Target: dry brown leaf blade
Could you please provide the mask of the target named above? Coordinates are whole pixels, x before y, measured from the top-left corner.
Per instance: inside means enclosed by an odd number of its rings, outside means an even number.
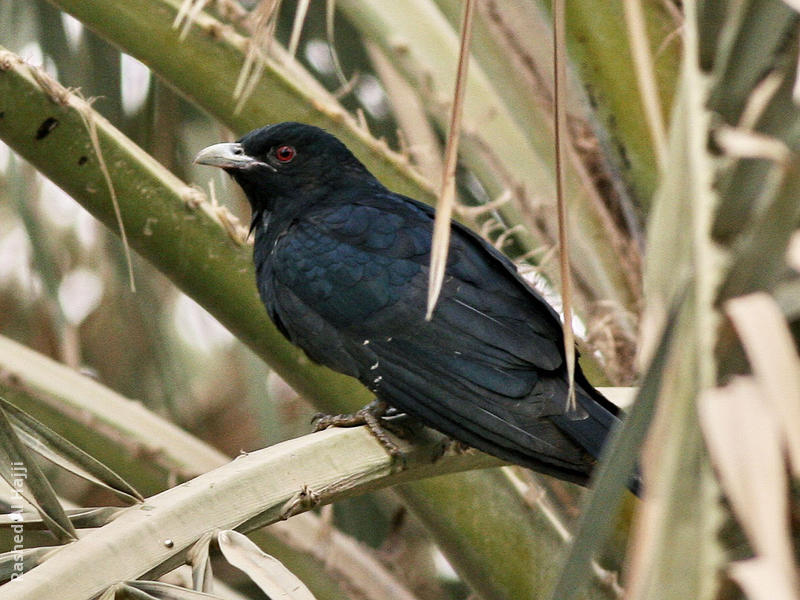
[[[437,211],[434,223],[432,243],[426,319],[431,320],[443,283],[449,246],[450,226],[455,200],[455,177],[464,97],[466,89],[470,46],[475,0],[467,0],[464,11],[458,67],[443,169],[441,192],[437,202]]]
[[[293,58],[296,54],[296,51],[299,44],[300,38],[307,14],[308,9],[310,4],[310,0],[300,0],[297,5],[288,47],[288,52]]]
[[[775,565],[769,561],[759,558],[732,562],[728,569],[729,574],[745,592],[748,599],[753,600],[799,600],[797,590],[788,585],[786,579],[780,576],[775,570]]]
[[[568,216],[565,193],[566,182],[565,178],[567,149],[565,140],[567,139],[566,110],[566,33],[565,0],[555,0],[553,5],[554,31],[554,89],[555,101],[554,105],[556,168],[556,198],[558,225],[559,257],[563,319],[563,337],[568,381],[567,412],[577,418],[585,418],[585,414],[579,413],[575,397],[575,339],[572,324],[572,281],[570,264]]]
[[[726,312],[731,319],[742,343],[754,373],[765,392],[766,405],[776,416],[789,453],[791,467],[795,477],[800,477],[800,384],[800,362],[787,322],[774,298],[762,291],[729,300],[725,305]]]
[[[335,0],[326,0],[326,33],[329,50],[335,73],[340,84],[345,89],[348,85],[348,81],[341,65],[335,43],[335,29],[334,25],[335,9]]]
[[[183,0],[173,22],[173,28],[181,28],[180,39],[184,40],[187,36],[197,16],[205,7],[209,0]]]
[[[762,400],[765,394],[763,387],[752,377],[739,377],[726,387],[710,389],[701,397],[698,407],[701,424],[712,460],[716,467],[723,487],[741,524],[757,555],[770,564],[769,570],[774,576],[783,578],[787,590],[796,587],[797,583],[794,570],[792,544],[789,536],[788,509],[788,482],[777,420]]]
[[[668,152],[667,133],[663,118],[663,111],[658,91],[658,84],[655,74],[655,68],[646,26],[645,17],[640,0],[624,0],[625,17],[628,29],[628,36],[636,70],[636,75],[643,107],[646,114],[648,128],[651,135],[654,152],[659,169],[663,171],[668,161]]]
[[[264,70],[273,40],[274,33],[281,0],[262,0],[250,14],[253,29],[245,59],[241,68],[232,96],[237,102],[233,114],[238,114],[252,94]]]
[[[217,538],[220,549],[228,562],[232,565],[246,573],[272,600],[315,600],[312,594],[301,580],[294,575],[276,559],[260,550],[257,545],[244,535],[232,530],[226,530],[219,533]]]
[[[107,165],[101,148],[100,139],[97,130],[97,114],[91,107],[95,99],[83,100],[78,102],[73,102],[73,106],[82,118],[91,142],[94,153],[108,189],[110,197],[115,214],[123,247],[129,278],[130,291],[136,293],[135,281],[130,247],[124,223],[111,172]],[[75,94],[80,97],[79,91]]]

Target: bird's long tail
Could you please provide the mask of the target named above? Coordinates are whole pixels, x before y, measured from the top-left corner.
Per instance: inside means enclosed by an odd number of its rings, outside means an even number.
[[[621,410],[588,384],[586,388],[576,381],[576,401],[585,418],[576,418],[565,415],[559,415],[551,417],[554,424],[596,459],[600,458],[601,453],[608,440],[613,429],[620,425]],[[628,485],[629,489],[635,494],[639,496],[641,485],[641,480],[638,466]]]

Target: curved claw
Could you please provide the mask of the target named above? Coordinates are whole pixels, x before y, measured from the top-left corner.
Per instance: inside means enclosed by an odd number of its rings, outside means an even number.
[[[327,415],[323,413],[318,413],[313,416],[314,432],[320,431],[332,427],[350,427],[366,425],[369,430],[391,456],[403,458],[403,454],[399,447],[392,441],[388,434],[383,417],[389,409],[388,405],[384,402],[375,400],[358,411],[350,414]]]

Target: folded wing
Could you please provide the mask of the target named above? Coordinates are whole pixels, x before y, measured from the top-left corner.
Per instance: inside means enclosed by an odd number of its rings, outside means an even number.
[[[296,223],[279,242],[281,250],[275,254],[275,317],[292,341],[304,348],[312,359],[357,377],[382,399],[458,439],[497,456],[584,483],[615,419],[613,406],[593,390],[578,372],[578,400],[583,418],[576,420],[566,416],[566,385],[562,335],[557,315],[516,273],[512,263],[462,226],[454,226],[444,286],[432,321],[424,320],[432,217],[428,208],[409,200],[400,211],[395,203],[390,213],[382,209],[380,199],[372,197],[357,205],[323,207],[304,221]]]

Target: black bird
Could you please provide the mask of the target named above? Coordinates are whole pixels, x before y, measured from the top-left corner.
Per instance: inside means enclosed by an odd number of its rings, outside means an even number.
[[[618,408],[591,386],[577,365],[575,374],[577,408],[567,413],[568,389],[562,331],[557,313],[519,276],[512,262],[467,228],[453,221],[444,285],[431,321],[425,319],[434,209],[385,188],[337,138],[316,127],[289,121],[254,130],[235,143],[216,144],[201,151],[194,162],[223,168],[244,189],[252,208],[251,230],[255,231],[254,257],[258,290],[271,318],[279,330],[313,360],[358,379],[381,401],[460,441],[508,461],[585,485],[610,430],[618,423]]]

